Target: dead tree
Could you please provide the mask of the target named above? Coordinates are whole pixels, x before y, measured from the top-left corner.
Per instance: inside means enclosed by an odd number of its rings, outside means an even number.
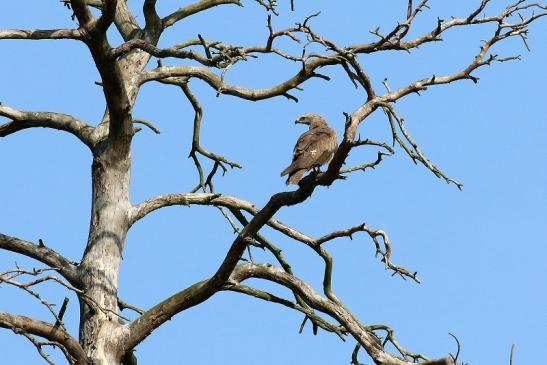
[[[0,283],[22,289],[41,302],[51,313],[52,321],[45,322],[18,314],[0,312],[0,326],[28,338],[47,362],[51,362],[42,347],[55,346],[61,350],[70,364],[118,365],[131,350],[172,317],[207,300],[219,291],[232,291],[275,303],[300,312],[312,326],[357,341],[351,363],[358,365],[358,352],[363,349],[376,365],[402,365],[416,362],[432,365],[455,364],[455,355],[433,360],[407,350],[397,342],[390,326],[361,323],[331,290],[332,258],[322,245],[337,238],[363,234],[370,238],[381,261],[395,275],[419,282],[416,274],[392,262],[390,241],[386,232],[362,224],[314,238],[274,218],[279,209],[304,202],[314,191],[350,178],[352,172],[370,169],[381,164],[384,158],[395,153],[394,145],[438,177],[461,189],[461,184],[448,176],[428,160],[405,127],[404,118],[396,111],[395,102],[410,94],[423,92],[434,86],[465,80],[477,83],[476,70],[499,62],[515,60],[520,56],[500,56],[492,50],[496,44],[511,38],[521,38],[525,45],[529,25],[547,14],[547,6],[522,0],[516,0],[497,13],[489,15],[490,0],[482,0],[463,18],[439,19],[429,31],[410,39],[408,33],[422,11],[429,10],[428,0],[423,0],[416,4],[409,0],[405,6],[406,16],[386,32],[371,30],[372,41],[357,44],[339,45],[313,29],[313,14],[290,28],[277,29],[274,25],[278,10],[277,1],[254,0],[264,7],[267,33],[262,45],[244,46],[205,39],[196,31],[196,37],[167,48],[158,48],[158,42],[165,29],[187,18],[215,7],[243,5],[241,0],[200,0],[161,17],[156,10],[156,0],[143,0],[144,27],[140,26],[124,0],[62,0],[76,22],[74,29],[28,30],[13,29],[0,31],[0,39],[38,40],[63,39],[85,43],[100,75],[106,106],[104,116],[94,124],[66,114],[17,110],[7,105],[0,105],[0,114],[6,121],[0,125],[0,137],[6,137],[25,129],[38,127],[51,128],[72,134],[88,147],[92,155],[92,206],[88,240],[80,262],[72,262],[40,241],[35,243],[0,233],[0,248],[37,260],[46,267],[28,270],[19,267],[0,273]],[[201,104],[189,86],[193,82],[204,82],[219,94],[254,101],[281,96],[296,102],[295,90],[312,78],[329,80],[329,76],[319,72],[334,67],[343,69],[365,102],[346,115],[342,139],[326,171],[311,173],[300,182],[298,190],[275,193],[261,209],[247,201],[215,191],[212,182],[218,172],[241,166],[220,155],[207,150],[200,144]],[[174,205],[202,205],[218,208],[238,232],[218,269],[208,277],[178,292],[143,311],[124,303],[118,296],[118,273],[126,235],[132,225],[155,210]],[[133,119],[132,109],[141,86],[153,82],[177,86],[195,111],[190,155],[199,175],[194,190],[153,197],[143,202],[134,203],[129,200],[132,137],[143,127],[159,132],[149,121]],[[495,28],[481,43],[478,51],[461,70],[445,75],[432,75],[393,90],[385,79],[384,88],[378,90],[360,61],[369,54],[388,51],[409,52],[425,44],[441,41],[446,31],[489,23]],[[225,82],[224,75],[234,63],[268,54],[300,66],[298,72],[267,88],[255,89]],[[312,250],[324,260],[323,286],[321,294],[294,275],[290,264],[278,247],[260,232],[266,225]],[[42,299],[34,287],[44,281],[53,282],[76,294],[80,302],[80,326],[78,335],[68,333],[62,321],[68,300],[58,309]],[[356,129],[376,110],[384,112],[393,143],[360,138]],[[288,288],[294,295],[293,299],[282,298],[244,284],[249,278],[257,278]],[[378,149],[376,160],[353,166],[343,166],[351,152],[365,146]],[[249,245],[261,247],[271,253],[271,263],[241,262],[242,255]],[[277,46],[280,37],[301,44],[301,52],[294,54]],[[125,42],[116,47],[111,46],[106,32],[114,26]],[[140,315],[127,323],[120,316],[120,309],[132,308]],[[167,58],[179,63],[175,66],[163,66],[161,60]],[[157,59],[157,68],[145,68],[153,58]],[[206,170],[204,160],[211,161],[212,169]],[[397,351],[391,354],[388,345]]]

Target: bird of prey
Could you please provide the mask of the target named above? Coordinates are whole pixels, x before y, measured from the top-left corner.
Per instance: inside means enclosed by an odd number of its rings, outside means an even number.
[[[302,178],[304,173],[314,168],[318,168],[329,161],[337,148],[336,132],[328,126],[327,122],[319,115],[312,113],[306,113],[298,118],[294,124],[302,124],[309,125],[309,130],[302,134],[298,139],[293,151],[292,163],[280,173],[281,176],[289,174],[285,184],[297,184]]]

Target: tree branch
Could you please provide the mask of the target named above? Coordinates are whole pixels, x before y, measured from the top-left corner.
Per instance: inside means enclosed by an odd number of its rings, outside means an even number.
[[[363,347],[376,364],[381,365],[409,365],[414,363],[402,359],[388,353],[383,347],[377,336],[370,331],[367,327],[363,325],[346,309],[340,304],[324,298],[315,292],[309,285],[279,268],[269,265],[257,265],[250,263],[240,265],[236,266],[230,278],[230,283],[237,285],[249,278],[259,278],[274,282],[286,287],[293,291],[297,292],[306,302],[311,307],[330,316],[340,323]],[[451,357],[441,359],[424,361],[420,364],[435,365],[455,365]]]
[[[235,197],[211,193],[189,193],[185,194],[171,194],[161,195],[147,200],[133,207],[130,214],[130,225],[156,210],[164,207],[171,206],[209,205],[228,208],[232,211],[238,211],[242,210],[256,216],[260,211],[250,202]],[[312,248],[319,246],[324,243],[338,237],[352,237],[353,234],[360,231],[370,233],[374,231],[364,224],[359,225],[343,231],[336,231],[328,234],[318,239],[314,239],[298,231],[275,219],[271,218],[265,224],[285,235],[307,245]]]
[[[69,355],[73,357],[76,365],[90,365],[86,355],[78,341],[68,334],[65,330],[58,326],[53,325],[49,323],[33,319],[23,316],[0,312],[0,327],[10,329],[18,333],[32,334],[49,340],[60,345],[67,351]]]
[[[0,248],[3,249],[21,254],[41,262],[49,266],[49,267],[57,269],[60,274],[68,280],[70,284],[76,287],[81,287],[81,282],[77,270],[77,266],[55,251],[45,246],[41,240],[38,245],[16,238],[0,234]]]
[[[154,330],[170,319],[174,315],[186,309],[201,303],[206,300],[217,291],[209,285],[210,280],[203,280],[171,296],[153,307],[144,313],[128,325],[126,335],[121,343],[123,343],[123,351],[124,353],[132,349],[142,341]]]
[[[129,325],[130,335],[126,342],[126,351],[134,347],[154,330],[174,315],[185,309],[200,303],[206,300],[220,290],[227,281],[248,244],[258,232],[274,215],[282,207],[300,203],[307,199],[318,185],[330,185],[339,174],[340,166],[336,166],[334,171],[332,161],[329,168],[325,173],[310,175],[302,179],[299,190],[274,194],[263,208],[255,214],[251,220],[239,233],[233,242],[224,259],[214,275],[208,279],[200,282],[174,295],[155,306]]]
[[[113,21],[116,27],[125,41],[133,38],[139,35],[140,30],[141,30],[135,18],[132,14],[127,5],[127,1],[118,1]]]
[[[65,131],[70,133],[78,138],[91,149],[97,141],[94,135],[95,128],[80,120],[69,115],[50,112],[28,112],[16,110],[0,104],[0,115],[11,119],[11,122],[0,124],[0,137],[4,137],[21,130],[29,128],[38,127],[50,128]]]
[[[404,120],[397,113],[392,105],[389,104],[383,107],[387,116],[392,132],[394,139],[405,151],[412,159],[416,163],[417,161],[421,162],[424,166],[439,178],[444,179],[447,183],[451,183],[457,186],[461,190],[464,185],[449,177],[440,170],[428,160],[410,134],[406,129],[404,125]],[[394,121],[395,120],[399,129],[406,140],[411,145],[410,149],[403,141],[397,131]]]
[[[145,20],[145,32],[148,33],[160,34],[163,30],[163,26],[162,21],[158,14],[156,10],[156,4],[157,0],[145,0],[143,6],[143,12]]]
[[[331,183],[335,179],[329,180],[328,172],[321,174],[324,179],[315,180],[316,176],[311,175],[303,179],[299,190],[292,192],[286,192],[274,194],[264,208],[257,212],[250,222],[242,229],[233,242],[224,259],[214,275],[208,279],[195,284],[188,288],[172,296],[155,306],[129,325],[129,338],[125,341],[126,351],[134,347],[154,330],[174,315],[185,309],[205,301],[221,289],[228,279],[244,251],[248,243],[282,206],[298,204],[308,198],[319,183]]]
[[[199,182],[194,190],[196,191],[202,188],[205,192],[207,183],[212,190],[212,179],[216,172],[218,167],[220,166],[225,174],[227,170],[226,165],[230,166],[230,168],[242,168],[239,164],[228,160],[222,156],[206,150],[200,145],[201,122],[203,113],[200,103],[190,89],[187,82],[177,82],[176,85],[180,86],[184,94],[191,104],[195,112],[191,150],[188,156],[193,158],[199,173]],[[196,155],[198,153],[204,157],[213,161],[214,165],[207,179],[204,182],[200,164]]]
[[[153,70],[143,73],[140,78],[140,84],[156,80],[162,80],[177,77],[196,78],[200,79],[208,84],[220,94],[228,94],[248,100],[256,101],[278,96],[283,96],[291,100],[298,101],[295,97],[289,94],[288,91],[294,89],[307,80],[316,76],[315,69],[325,66],[340,63],[335,57],[324,57],[326,58],[315,59],[307,63],[301,68],[297,74],[283,82],[269,88],[263,89],[253,89],[225,83],[223,79],[208,69],[200,67],[188,66],[159,67]]]
[[[329,50],[335,54],[319,56],[310,61],[304,62],[302,70],[296,75],[277,85],[267,89],[250,89],[235,85],[224,84],[222,78],[216,75],[209,70],[197,67],[181,67],[158,68],[142,75],[141,82],[145,82],[173,77],[195,77],[203,80],[220,93],[232,95],[250,100],[259,100],[281,95],[294,99],[287,91],[291,90],[315,75],[313,71],[318,68],[328,65],[340,64],[346,67],[348,63],[357,71],[350,78],[359,80],[369,95],[369,99],[375,95],[368,77],[362,70],[354,55],[361,53],[370,53],[387,50],[407,50],[418,47],[425,43],[439,40],[440,34],[453,27],[489,23],[498,23],[501,28],[509,28],[513,30],[501,35],[494,43],[510,36],[521,36],[525,34],[527,25],[540,17],[547,15],[545,12],[534,14],[518,23],[512,24],[504,23],[505,19],[520,11],[533,8],[546,10],[547,8],[539,4],[520,5],[521,1],[509,7],[499,15],[477,19],[474,12],[466,18],[456,18],[446,22],[440,20],[435,28],[431,32],[407,42],[400,41],[407,33],[411,23],[419,12],[427,5],[427,1],[423,1],[413,10],[410,2],[409,12],[405,23],[399,25],[387,36],[376,42],[364,44],[357,44],[342,48],[311,31],[306,21],[281,33],[301,32],[307,34],[310,41],[324,45]],[[476,68],[494,61],[493,60],[466,70],[463,74],[452,78],[439,78],[436,83],[445,83],[465,78],[474,79],[468,74]],[[173,50],[160,52],[156,49],[157,54],[166,55],[170,54],[186,57],[192,57],[207,65],[207,59],[201,56],[178,53]],[[405,95],[411,92],[423,90],[427,83],[421,83],[404,92]],[[237,48],[241,54],[247,54],[252,51],[248,49]],[[261,51],[268,52],[268,46]]]
[[[284,306],[298,311],[305,314],[307,318],[311,318],[314,323],[326,331],[337,334],[344,342],[345,340],[346,330],[342,327],[328,322],[319,316],[311,309],[285,299],[276,296],[270,293],[253,288],[245,285],[237,284],[227,284],[224,290],[241,293],[266,301],[283,305]]]
[[[47,30],[33,29],[29,30],[11,29],[6,30],[0,30],[0,39],[19,39],[38,40],[51,39],[49,40],[58,39],[70,39],[81,40],[81,34],[78,29],[57,29]]]
[[[74,12],[74,16],[76,16],[81,27],[85,27],[89,26],[91,22],[95,20],[93,16],[87,6],[87,0],[70,0],[70,4]],[[101,8],[102,10],[102,5]]]
[[[32,271],[26,270],[17,269],[13,270],[10,270],[6,272],[0,273],[0,283],[4,283],[20,289],[24,291],[33,297],[48,310],[55,320],[55,324],[64,328],[64,323],[61,321],[64,314],[64,309],[57,314],[54,308],[56,305],[47,301],[36,291],[32,288],[39,284],[50,281],[59,283],[65,287],[70,287],[70,285],[63,282],[59,279],[50,275],[40,277],[29,282],[25,282],[25,283],[14,280],[14,278],[24,275],[37,276],[41,275],[48,270],[56,270],[54,269],[33,269]],[[68,298],[66,298],[68,302]]]
[[[51,345],[55,346],[55,344],[51,342],[44,343],[44,342],[37,341],[35,337],[34,336],[16,329],[12,329],[12,331],[16,334],[22,335],[23,336],[29,340],[35,347],[40,356],[50,365],[56,365],[51,360],[49,355],[43,351],[42,347],[47,344],[51,344]],[[73,363],[70,360],[69,363]],[[67,356],[67,360],[69,359]],[[68,355],[67,353],[65,356]]]
[[[119,0],[103,0],[102,13],[101,17],[97,21],[96,25],[97,30],[101,32],[105,32],[114,21]],[[124,1],[119,1],[122,2]]]
[[[149,43],[145,40],[141,39],[133,39],[122,44],[111,51],[111,58],[117,58],[126,54],[135,49],[140,49],[158,58],[172,57],[182,59],[189,59],[197,61],[208,66],[214,66],[213,62],[207,58],[193,51],[187,51],[174,47],[162,49],[158,48],[154,45]]]
[[[177,9],[176,11],[162,19],[163,28],[166,28],[187,17],[197,13],[208,9],[214,7],[224,4],[235,4],[241,6],[240,0],[202,0],[193,4]]]

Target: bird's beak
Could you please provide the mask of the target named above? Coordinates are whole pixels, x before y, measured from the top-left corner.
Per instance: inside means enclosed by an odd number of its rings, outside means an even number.
[[[296,121],[295,119],[295,124],[304,124],[306,125],[310,123],[308,123],[304,120],[297,119]]]
[[[295,120],[294,124],[296,125],[297,124],[301,124],[302,122],[301,121],[297,119],[298,120]]]

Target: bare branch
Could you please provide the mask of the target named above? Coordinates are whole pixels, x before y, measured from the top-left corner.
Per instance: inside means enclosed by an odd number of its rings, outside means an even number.
[[[123,301],[119,298],[118,299],[118,307],[123,311],[124,309],[128,309],[132,310],[137,313],[141,315],[145,312],[143,310],[138,308]]]
[[[428,361],[429,359],[424,356],[420,354],[415,354],[410,352],[401,346],[394,336],[394,331],[389,327],[385,325],[373,325],[365,327],[373,333],[380,330],[385,332],[385,337],[381,344],[384,348],[388,343],[392,344],[402,357],[406,360],[411,359],[413,363],[423,360]],[[457,357],[455,358],[449,353],[450,358],[452,359],[454,364],[457,364]]]
[[[412,273],[405,269],[396,265],[391,262],[391,246],[389,238],[384,231],[372,229],[365,224],[358,225],[345,230],[335,231],[328,234],[317,239],[314,239],[282,223],[275,219],[271,218],[263,223],[284,234],[307,245],[315,250],[323,244],[336,238],[345,237],[351,238],[356,232],[366,232],[373,240],[376,247],[376,254],[381,256],[386,268],[403,277],[407,277],[419,283],[416,272]],[[219,207],[225,207],[233,211],[243,210],[257,217],[266,207],[259,211],[253,204],[235,197],[225,196],[218,194],[206,194],[190,193],[188,194],[174,194],[162,195],[148,200],[133,207],[130,219],[131,224],[142,218],[148,214],[156,210],[166,206],[179,205],[211,205]],[[382,238],[384,247],[383,249],[377,239],[378,237]],[[279,193],[282,194],[291,194],[289,193]]]
[[[263,208],[257,212],[248,224],[242,229],[233,242],[224,259],[214,275],[208,279],[195,284],[165,300],[148,311],[136,320],[129,326],[130,332],[129,338],[126,342],[126,351],[132,348],[146,337],[152,331],[180,311],[200,303],[216,293],[226,283],[248,244],[258,232],[273,216],[281,207],[297,204],[307,199],[318,185],[330,185],[339,173],[340,166],[336,166],[334,171],[332,161],[326,173],[313,174],[306,177],[301,181],[299,190],[274,194]],[[134,222],[139,215],[146,212],[148,208],[133,210],[131,222]],[[143,205],[156,209],[165,202],[156,199],[149,204]],[[343,143],[338,151],[343,147]]]
[[[203,280],[171,296],[145,312],[139,317],[128,325],[128,330],[127,335],[123,342],[123,352],[126,352],[133,348],[147,337],[150,333],[168,320],[176,314],[186,309],[196,305],[206,300],[218,290],[209,284],[211,280]]]
[[[394,139],[405,151],[412,159],[414,162],[419,161],[429,170],[435,174],[438,178],[442,178],[448,183],[452,183],[457,186],[461,190],[464,185],[449,177],[431,163],[421,151],[418,146],[404,126],[404,121],[396,112],[392,105],[389,104],[383,107],[389,121]],[[412,149],[411,149],[401,140],[393,122],[393,118],[397,123],[397,125],[406,140],[411,145]]]
[[[59,344],[75,359],[75,364],[80,365],[86,365],[90,364],[85,353],[77,340],[72,337],[62,328],[49,323],[33,319],[23,316],[0,312],[0,327],[3,327],[19,332],[38,336]]]
[[[346,332],[344,328],[330,323],[319,316],[312,310],[290,301],[276,296],[267,292],[263,291],[244,285],[239,284],[235,285],[231,284],[227,284],[224,290],[238,292],[263,300],[279,304],[289,308],[294,309],[305,314],[307,318],[311,319],[320,327],[326,331],[337,334],[341,339],[345,341]]]
[[[127,1],[117,1],[116,8],[113,21],[116,27],[120,33],[124,40],[132,39],[140,35],[141,30],[135,18],[131,12],[128,6]],[[151,33],[156,29],[150,27],[145,30]],[[145,12],[145,21],[147,15]]]
[[[416,272],[412,273],[407,270],[392,263],[390,259],[391,255],[391,246],[389,238],[385,232],[381,230],[375,230],[369,227],[365,224],[361,224],[342,231],[335,231],[328,234],[317,239],[313,239],[306,235],[282,223],[275,219],[269,219],[264,223],[282,233],[315,249],[327,242],[340,237],[347,237],[352,238],[353,234],[360,232],[366,232],[373,240],[376,247],[376,254],[381,256],[386,268],[403,277],[408,277],[419,283]],[[134,207],[131,214],[130,222],[134,223],[148,214],[156,210],[166,206],[177,205],[210,205],[229,208],[232,211],[243,210],[255,216],[259,215],[261,211],[257,210],[253,204],[235,197],[225,196],[218,194],[206,194],[190,193],[188,194],[171,194],[159,196],[148,200]],[[378,236],[382,238],[384,248],[382,249],[380,244],[377,240]]]
[[[161,131],[151,123],[149,121],[142,119],[135,119],[131,122],[134,124],[140,124],[144,125],[154,132],[154,133],[159,134],[161,133]]]
[[[89,26],[91,22],[95,20],[93,16],[87,6],[86,0],[70,0],[70,5],[74,12],[74,16],[78,19],[80,26],[85,26],[85,27]],[[101,8],[102,10],[102,5]]]
[[[187,17],[197,13],[208,9],[214,7],[224,4],[233,4],[241,6],[240,0],[202,0],[195,3],[179,9],[162,19],[162,23],[164,28],[166,28]]]
[[[4,137],[21,130],[29,128],[38,127],[50,128],[68,132],[75,136],[92,149],[95,143],[94,128],[86,123],[69,115],[49,112],[28,112],[16,110],[0,104],[0,115],[11,119],[11,122],[0,124],[0,137]]]
[[[279,14],[276,9],[277,5],[277,0],[255,0],[256,2],[262,6],[268,11],[276,15],[280,15]]]
[[[292,275],[293,274],[292,267],[282,253],[282,250],[258,233],[256,233],[255,238],[262,248],[270,251],[277,261],[286,272]],[[321,323],[318,323],[315,316],[306,316],[300,328],[300,334],[303,330],[304,326],[308,319],[311,321],[313,333],[316,334],[319,327],[322,328]],[[240,209],[235,209],[233,208],[229,208],[232,213],[243,226],[247,226],[249,222],[243,214]],[[293,293],[298,306],[308,309],[308,305],[299,297],[297,293]],[[236,229],[236,233],[240,234],[240,229]],[[343,341],[346,339],[341,337]]]
[[[223,83],[222,77],[216,75],[207,69],[196,67],[181,67],[158,68],[142,75],[141,83],[175,77],[200,78],[220,93],[227,94],[250,100],[258,100],[278,96],[283,96],[295,99],[288,91],[295,88],[308,79],[316,75],[315,69],[329,65],[340,64],[346,68],[349,63],[356,71],[350,73],[352,81],[357,80],[364,85],[370,100],[373,96],[373,90],[367,76],[361,69],[354,55],[361,53],[370,53],[385,50],[407,50],[428,42],[439,40],[439,35],[448,29],[459,26],[489,23],[499,23],[501,28],[509,27],[510,31],[499,34],[495,37],[482,48],[482,58],[491,45],[502,39],[513,36],[523,36],[526,31],[526,26],[532,21],[547,14],[545,12],[532,15],[516,24],[509,24],[503,23],[504,19],[511,16],[520,10],[535,8],[546,10],[538,4],[529,4],[525,7],[517,5],[509,8],[498,16],[488,17],[477,19],[472,16],[464,19],[453,19],[447,22],[440,21],[435,29],[427,34],[407,42],[399,41],[406,33],[410,24],[418,13],[428,5],[425,0],[409,13],[406,23],[398,27],[388,36],[377,42],[366,44],[353,45],[343,48],[338,47],[332,42],[312,32],[306,21],[294,28],[284,31],[284,35],[294,32],[304,32],[311,41],[322,44],[329,50],[335,53],[331,55],[318,57],[303,63],[302,69],[299,73],[283,82],[266,89],[252,89]],[[410,93],[424,90],[428,85],[446,83],[462,79],[468,79],[477,80],[469,74],[476,68],[489,64],[493,61],[509,60],[514,58],[494,59],[487,60],[478,60],[462,72],[446,77],[440,77],[435,80],[425,79],[385,97],[385,102],[390,102]],[[240,54],[247,54],[251,49],[247,49]],[[271,24],[269,24],[270,38],[272,33]],[[268,51],[268,45],[261,51]],[[377,104],[370,105],[375,109]],[[362,115],[356,119],[362,120]],[[205,63],[206,58],[200,60]]]
[[[113,21],[124,40],[130,39],[139,34],[140,29],[135,18],[134,18],[129,9],[126,1],[118,1],[116,4],[116,8]],[[103,11],[105,9],[103,0],[82,0],[86,5]],[[71,9],[71,0],[60,0],[67,8]],[[110,4],[109,6],[110,18],[112,15],[112,8]],[[84,9],[81,13],[82,15],[85,11]],[[79,2],[80,7],[82,2]],[[73,17],[77,16],[75,13]],[[89,17],[91,21],[93,18]]]
[[[337,59],[333,57],[327,57],[310,61],[296,75],[285,81],[277,85],[264,89],[252,89],[226,83],[218,76],[208,69],[199,67],[187,66],[160,67],[142,74],[140,80],[140,84],[156,80],[163,80],[175,77],[192,78],[197,78],[203,80],[219,93],[231,95],[249,100],[260,100],[278,96],[282,96],[295,100],[294,96],[288,94],[288,91],[297,87],[305,81],[316,76],[315,69],[324,66],[338,63]]]
[[[215,65],[211,60],[193,51],[189,51],[181,50],[177,47],[173,47],[165,49],[160,49],[144,40],[140,39],[134,39],[124,43],[111,51],[111,57],[114,58],[120,57],[135,49],[140,49],[154,56],[159,58],[172,57],[182,59],[189,59],[197,61],[205,65],[211,66]]]
[[[367,163],[343,169],[339,173],[344,174],[350,173],[356,171],[365,171],[368,169],[373,169],[377,167],[383,160],[384,155],[385,156],[392,156],[392,153],[377,152],[377,159],[374,161]]]
[[[45,342],[38,342],[35,337],[25,332],[20,331],[15,328],[11,328],[14,333],[17,334],[21,335],[28,339],[35,347],[40,356],[50,365],[55,365],[55,363],[51,360],[49,355],[48,354],[44,352],[42,347],[46,344],[54,344],[50,342],[45,343]]]
[[[55,320],[55,324],[64,328],[64,325],[62,321],[62,317],[66,308],[66,304],[63,303],[63,308],[58,315],[55,309],[55,305],[42,298],[40,294],[31,288],[36,285],[48,281],[62,282],[58,279],[51,276],[44,276],[26,283],[21,283],[12,279],[16,275],[29,275],[36,276],[40,275],[45,271],[44,269],[38,270],[32,270],[34,271],[20,270],[11,270],[6,273],[0,273],[0,283],[4,283],[21,289],[39,301],[51,314]],[[64,284],[63,286],[67,287],[68,285]],[[67,298],[64,299],[68,302]]]
[[[59,29],[45,30],[35,29],[29,30],[11,29],[6,30],[0,30],[0,39],[19,39],[38,40],[51,39],[49,40],[58,39],[70,39],[81,40],[81,34],[78,29]]]
[[[118,0],[102,0],[103,4],[101,10],[102,14],[99,18],[94,25],[97,31],[104,33],[110,26],[114,22],[117,6]]]
[[[448,334],[452,337],[453,337],[456,343],[457,347],[456,355],[449,354],[455,363],[457,363],[458,358],[460,353],[460,349],[461,349],[460,343],[457,337],[451,333],[449,332]]]
[[[0,234],[0,248],[10,251],[18,253],[37,260],[47,265],[52,268],[54,268],[74,286],[79,287],[81,283],[77,270],[77,266],[53,250],[43,245],[38,245],[12,237]]]
[[[300,203],[309,197],[319,183],[329,184],[335,180],[327,173],[321,173],[323,180],[315,175],[304,178],[299,189],[293,192],[286,192],[274,194],[267,203],[240,232],[233,242],[224,259],[213,276],[208,279],[195,284],[174,295],[155,306],[129,325],[130,337],[125,341],[126,351],[134,347],[155,329],[174,315],[185,309],[200,303],[206,300],[220,290],[232,273],[248,244],[258,232],[272,217],[281,207]],[[130,221],[135,221],[135,210]],[[145,212],[146,208],[137,210],[137,212]],[[161,200],[154,201],[162,204]],[[152,203],[151,207],[158,206]],[[325,180],[331,178],[333,180]]]
[[[525,2],[519,0],[502,11],[499,15],[477,18],[477,16],[484,8],[483,3],[488,3],[490,0],[481,2],[481,5],[466,18],[453,18],[449,21],[438,20],[437,24],[433,30],[416,38],[406,42],[401,41],[402,36],[407,34],[398,32],[402,29],[406,29],[405,23],[397,25],[387,36],[383,36],[376,31],[372,32],[380,37],[379,41],[373,43],[353,45],[349,47],[354,53],[369,53],[387,50],[401,50],[408,51],[416,48],[426,43],[440,41],[443,33],[452,28],[457,27],[490,23],[499,24],[505,27],[524,26],[537,19],[546,15],[545,11],[547,7],[537,3],[528,3],[520,5]],[[535,9],[540,10],[519,23],[515,24],[504,24],[505,20],[521,11],[530,9]]]
[[[54,276],[50,275],[41,276],[34,280],[25,283],[17,282],[13,280],[16,277],[23,275],[37,276],[41,275],[47,271],[52,271],[60,272],[60,268],[25,270],[18,268],[0,273],[0,282],[2,282],[19,288],[36,298],[42,305],[46,306],[48,310],[52,314],[56,321],[56,325],[62,325],[62,318],[64,314],[64,309],[68,303],[68,299],[66,297],[58,314],[54,309],[55,305],[46,301],[36,292],[29,288],[44,282],[54,282],[77,294],[80,300],[87,304],[96,311],[99,311],[109,316],[114,316],[127,321],[129,320],[116,312],[101,305],[83,290],[79,288],[83,286],[81,283],[76,287]],[[138,312],[137,308],[128,306],[126,308],[130,308]],[[45,247],[42,243],[39,247]],[[81,280],[78,275],[78,280]]]
[[[201,188],[205,191],[207,184],[210,186],[212,192],[212,179],[219,165],[225,173],[227,170],[224,164],[228,165],[232,168],[242,168],[239,164],[230,161],[225,158],[224,157],[206,150],[201,146],[200,141],[201,123],[203,112],[200,103],[190,89],[187,82],[182,83],[178,84],[186,97],[190,102],[195,112],[191,150],[189,156],[193,158],[197,168],[200,173],[200,180],[197,188]],[[203,176],[200,170],[201,167],[197,158],[196,153],[198,153],[204,157],[214,161],[214,166],[205,182]]]
[[[359,343],[357,343],[352,353],[352,357],[351,364],[354,365],[364,365],[358,361],[358,355],[359,351],[361,348],[361,344]],[[410,1],[412,0],[408,0]]]
[[[103,4],[103,0],[84,0],[87,5],[93,8],[100,10],[102,10]],[[59,2],[69,9],[71,9],[71,0],[59,0]]]
[[[270,265],[257,265],[249,263],[236,266],[230,278],[230,283],[238,284],[249,278],[259,278],[274,282],[286,287],[296,292],[313,308],[330,316],[339,322],[363,347],[372,358],[376,364],[385,365],[409,365],[414,363],[399,358],[388,353],[383,347],[377,336],[371,331],[369,327],[363,325],[346,309],[341,305],[337,303],[326,299],[317,294],[309,285],[304,282],[280,269]],[[431,365],[455,365],[450,357],[441,359],[424,361],[422,364]]]

